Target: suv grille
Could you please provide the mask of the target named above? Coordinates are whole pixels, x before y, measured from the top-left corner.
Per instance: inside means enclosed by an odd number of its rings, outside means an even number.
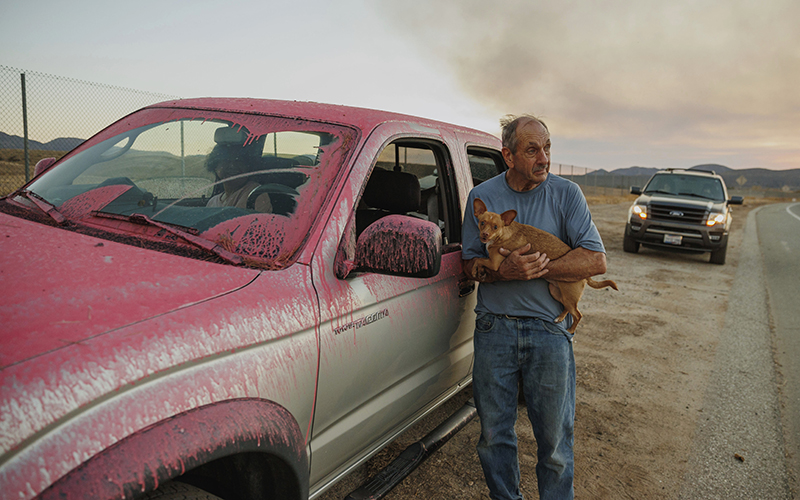
[[[700,224],[704,223],[707,217],[707,210],[704,208],[696,208],[659,203],[651,203],[650,207],[650,215],[653,220],[659,220],[692,224]]]

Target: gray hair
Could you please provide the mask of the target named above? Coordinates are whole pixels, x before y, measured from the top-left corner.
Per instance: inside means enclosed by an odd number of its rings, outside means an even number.
[[[502,144],[504,148],[508,148],[513,153],[515,153],[517,148],[517,136],[516,132],[519,125],[531,121],[538,122],[549,134],[549,129],[543,120],[531,114],[524,114],[519,116],[513,115],[507,115],[501,118],[500,122],[502,133]]]

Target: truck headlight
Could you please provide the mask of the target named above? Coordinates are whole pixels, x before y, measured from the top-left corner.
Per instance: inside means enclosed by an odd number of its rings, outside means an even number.
[[[642,219],[646,219],[647,217],[647,205],[635,204],[631,207],[631,215],[636,215]]]
[[[706,224],[710,227],[716,224],[723,224],[725,221],[725,214],[721,213],[715,213],[713,212],[709,214]]]

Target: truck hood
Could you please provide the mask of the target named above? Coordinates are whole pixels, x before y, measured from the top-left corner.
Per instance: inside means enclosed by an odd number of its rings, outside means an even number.
[[[130,246],[40,224],[0,213],[0,285],[3,291],[0,307],[0,369],[122,327],[193,304],[222,295],[248,284],[260,273],[256,270],[217,264]]]
[[[724,207],[724,202],[720,201],[708,200],[699,198],[695,199],[684,197],[642,194],[636,201],[636,203],[654,203],[676,205],[701,209],[711,210],[715,205]]]

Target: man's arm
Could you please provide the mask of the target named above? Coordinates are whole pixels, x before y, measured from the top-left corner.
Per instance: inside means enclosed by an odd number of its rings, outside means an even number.
[[[570,251],[558,259],[551,261],[547,267],[548,273],[546,278],[561,281],[574,282],[594,276],[604,274],[607,270],[605,253],[593,251],[580,247]]]
[[[606,273],[606,253],[592,251],[579,247],[572,250],[555,261],[550,261],[547,256],[538,252],[524,255],[530,248],[529,244],[512,252],[502,248],[500,252],[507,256],[496,272],[485,268],[480,275],[476,276],[474,271],[475,259],[462,261],[464,271],[467,276],[480,282],[486,282],[536,279],[545,276],[549,279],[572,282]]]
[[[506,258],[500,265],[497,271],[486,268],[482,269],[480,273],[476,275],[475,270],[476,259],[462,260],[462,266],[465,274],[470,278],[480,282],[487,282],[518,280],[529,280],[542,277],[550,271],[546,267],[550,261],[546,255],[536,252],[528,255],[524,255],[530,248],[530,243],[512,252],[507,250],[501,249]]]

